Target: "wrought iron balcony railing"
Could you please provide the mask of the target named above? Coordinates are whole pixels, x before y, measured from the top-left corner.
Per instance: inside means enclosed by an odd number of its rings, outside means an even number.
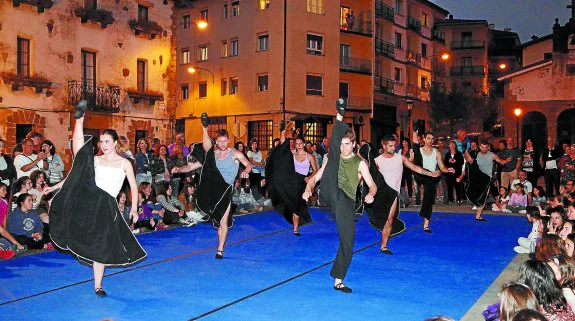
[[[485,76],[485,70],[484,66],[452,66],[451,69],[451,76],[481,76],[481,77]]]
[[[389,20],[389,21],[394,22],[394,9],[380,1],[376,1],[375,6],[375,13],[376,17],[380,17]]]
[[[395,82],[391,79],[383,77],[378,76],[374,76],[374,91],[379,93],[388,94],[394,94],[395,92]]]
[[[407,49],[409,50],[406,50],[406,62],[413,65],[423,68],[428,68],[428,59],[424,57],[420,54],[412,50]]]
[[[347,109],[356,110],[371,110],[371,99],[370,97],[350,96],[345,98],[344,97],[346,107]]]
[[[437,30],[436,28],[433,28],[432,33],[432,38],[433,40],[437,40],[443,43],[445,43],[445,39],[446,35],[445,32]]]
[[[408,16],[408,21],[407,25],[408,29],[411,29],[419,33],[421,33],[422,25],[421,21],[411,16]]]
[[[340,56],[340,70],[347,72],[354,72],[358,73],[371,75],[372,71],[371,66],[371,60],[358,58],[347,56]]]
[[[394,44],[391,43],[376,37],[375,45],[376,47],[376,53],[384,55],[391,57],[395,57],[395,48]]]
[[[68,81],[68,103],[71,105],[75,105],[80,101],[85,99],[88,103],[88,109],[94,111],[113,113],[119,112],[120,96],[120,88],[111,86],[96,86],[91,83],[86,83],[78,81]]]
[[[451,47],[453,50],[464,49],[481,49],[485,47],[485,41],[479,40],[456,40],[451,42]]]
[[[372,36],[373,31],[372,28],[372,23],[370,19],[370,14],[365,12],[359,15],[361,16],[365,16],[369,18],[363,19],[359,19],[356,17],[351,20],[348,18],[341,19],[340,26],[340,31],[345,32],[353,33],[366,36]]]

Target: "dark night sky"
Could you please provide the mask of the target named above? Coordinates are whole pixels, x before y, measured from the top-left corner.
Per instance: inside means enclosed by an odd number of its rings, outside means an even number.
[[[572,2],[570,0],[430,0],[434,3],[449,11],[455,18],[464,19],[485,19],[490,23],[494,23],[496,29],[501,30],[508,27],[519,34],[522,43],[530,40],[532,35],[543,36],[552,33],[552,28],[555,18],[559,18],[559,24],[564,25],[571,16],[570,10],[565,7]]]

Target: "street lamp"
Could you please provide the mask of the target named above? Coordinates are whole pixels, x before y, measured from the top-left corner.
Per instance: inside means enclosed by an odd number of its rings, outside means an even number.
[[[506,63],[500,63],[498,66],[498,67],[500,70],[504,70],[508,68],[506,67],[508,67]]]
[[[196,27],[197,25],[198,29],[203,30],[207,28],[208,24],[206,21],[202,20],[201,20],[197,22],[196,23]]]
[[[514,113],[516,117],[516,146],[520,146],[519,141],[519,119],[522,113],[522,109],[520,108],[515,108],[514,111]]]
[[[192,66],[187,69],[189,73],[193,74],[198,70],[203,70],[209,72],[211,76],[212,80],[212,84],[214,84],[215,83],[214,78],[214,73],[210,70],[205,68],[197,67]]]

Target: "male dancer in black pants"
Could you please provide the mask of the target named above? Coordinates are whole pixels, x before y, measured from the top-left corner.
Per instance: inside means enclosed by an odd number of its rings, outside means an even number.
[[[365,198],[365,203],[372,203],[377,190],[376,186],[369,171],[368,165],[353,153],[355,145],[355,133],[349,129],[348,125],[343,122],[343,116],[345,112],[344,101],[340,98],[335,105],[338,113],[329,144],[329,155],[325,156],[324,163],[320,170],[309,179],[303,197],[306,201],[311,196],[313,187],[322,178],[322,189],[319,196],[321,201],[329,206],[331,210],[335,214],[340,243],[336,258],[330,273],[334,280],[334,289],[346,293],[351,293],[352,289],[344,285],[343,281],[352,258],[355,233],[354,216],[356,192],[362,177],[370,189]]]

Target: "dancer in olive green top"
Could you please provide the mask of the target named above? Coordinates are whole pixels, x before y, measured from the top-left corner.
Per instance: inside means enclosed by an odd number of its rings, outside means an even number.
[[[355,134],[343,120],[345,109],[343,105],[343,99],[339,99],[336,104],[338,114],[336,123],[333,128],[332,135],[329,145],[329,160],[325,160],[320,170],[312,177],[308,181],[303,197],[306,201],[311,195],[311,191],[317,182],[322,178],[322,188],[319,196],[321,201],[329,206],[335,214],[339,237],[339,248],[330,274],[335,280],[333,289],[350,294],[353,290],[342,283],[352,258],[355,233],[355,227],[354,218],[356,191],[362,177],[370,189],[365,198],[365,203],[372,203],[377,190],[376,186],[370,174],[368,165],[353,153],[355,145]]]

